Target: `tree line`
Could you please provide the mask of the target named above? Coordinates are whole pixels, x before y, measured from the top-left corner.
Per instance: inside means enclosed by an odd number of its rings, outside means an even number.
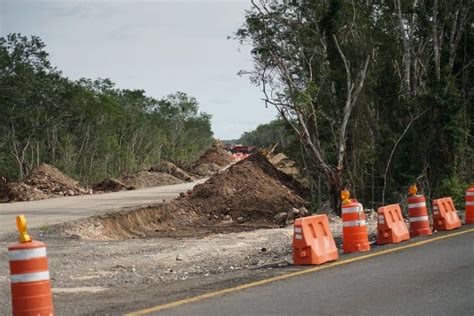
[[[190,161],[198,157],[212,142],[211,115],[199,111],[197,99],[180,92],[168,96],[159,100],[147,96],[143,90],[117,89],[110,79],[82,79],[75,81],[68,79],[50,63],[44,42],[37,36],[26,37],[19,34],[10,34],[0,40],[0,174],[11,179],[20,179],[40,163],[50,163],[69,175],[86,182],[112,177],[146,168],[162,160],[175,161]]]
[[[474,133],[473,78],[474,50],[473,1],[403,0],[386,1],[380,0],[310,0],[283,2],[275,2],[252,0],[252,8],[247,11],[245,23],[236,33],[236,38],[246,45],[251,45],[255,68],[240,73],[249,76],[252,82],[261,87],[266,104],[277,108],[281,120],[259,128],[253,133],[244,135],[245,139],[265,138],[283,121],[300,148],[295,145],[290,154],[303,153],[305,168],[315,184],[324,184],[322,199],[330,199],[333,209],[340,211],[339,191],[348,186],[361,200],[370,201],[373,207],[401,200],[409,183],[416,181],[424,193],[436,196],[448,194],[454,196],[459,202],[467,183],[474,180]]]

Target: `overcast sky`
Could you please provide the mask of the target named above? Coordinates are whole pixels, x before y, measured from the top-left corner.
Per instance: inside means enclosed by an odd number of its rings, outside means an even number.
[[[0,0],[0,36],[13,32],[40,36],[46,44],[52,63],[70,79],[87,78],[110,78],[119,88],[144,89],[150,97],[160,98],[180,90],[198,99],[201,110],[213,115],[212,126],[216,136],[222,139],[238,138],[242,132],[255,128],[258,124],[268,122],[276,116],[276,110],[264,107],[260,90],[249,82],[248,78],[235,75],[240,70],[253,68],[248,46],[243,48],[237,41],[227,39],[242,25],[245,11],[250,5],[250,0],[183,0],[179,1],[165,0],[95,0],[89,1],[67,0]]]

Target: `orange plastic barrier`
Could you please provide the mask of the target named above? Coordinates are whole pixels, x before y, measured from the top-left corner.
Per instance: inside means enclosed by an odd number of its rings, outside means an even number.
[[[293,260],[295,265],[317,265],[336,260],[338,256],[336,245],[329,227],[329,224],[327,215],[316,215],[297,219],[296,218],[294,225],[293,248]]]
[[[407,197],[407,202],[409,211],[410,233],[410,237],[414,237],[424,235],[432,235],[432,229],[431,229],[427,210],[426,205],[426,200],[424,196],[418,195]]]
[[[342,205],[343,236],[343,247],[344,253],[348,253],[360,251],[370,251],[370,245],[368,239],[368,230],[366,225],[365,216],[362,204],[356,201],[357,200],[352,200],[350,203]]]
[[[436,199],[432,201],[433,209],[433,228],[440,231],[447,230],[452,230],[461,227],[461,222],[458,216],[453,203],[451,197],[446,197],[444,198]]]
[[[8,247],[8,251],[10,268],[10,274],[12,302],[12,311],[13,315],[30,316],[53,316],[53,305],[50,280],[48,268],[48,261],[46,255],[46,244],[36,241],[29,242],[19,243],[13,244]]]
[[[399,203],[386,206],[378,208],[378,222],[377,227],[378,233],[377,244],[381,245],[385,244],[398,243],[402,241],[410,239],[409,232],[402,215]]]
[[[474,185],[471,185],[469,189],[466,192],[465,211],[465,223],[468,224],[474,224]]]

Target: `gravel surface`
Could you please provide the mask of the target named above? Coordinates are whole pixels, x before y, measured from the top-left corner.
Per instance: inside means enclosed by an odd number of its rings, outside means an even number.
[[[63,300],[73,293],[79,297],[93,293],[112,293],[116,291],[143,285],[164,284],[171,282],[183,282],[189,279],[204,279],[218,275],[225,275],[269,267],[282,267],[291,265],[291,255],[292,227],[272,229],[263,229],[247,232],[216,234],[198,238],[165,238],[131,239],[120,241],[89,241],[60,237],[41,230],[32,230],[31,234],[36,239],[46,242],[48,246],[48,256],[50,263],[50,271],[55,299]],[[0,297],[0,314],[9,314],[10,302],[10,294],[8,276],[8,265],[0,265],[0,282],[1,286]],[[0,236],[0,261],[8,262],[6,250],[8,243],[16,240],[16,234],[5,234]],[[330,217],[330,223],[336,242],[340,246],[341,223],[339,217]],[[368,216],[369,228],[373,239],[376,229],[375,216]]]

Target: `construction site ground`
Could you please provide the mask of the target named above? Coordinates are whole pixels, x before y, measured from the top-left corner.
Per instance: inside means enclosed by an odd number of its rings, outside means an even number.
[[[300,189],[292,178],[278,170],[262,156],[254,155],[214,175],[205,182],[189,190],[174,186],[152,188],[180,197],[170,202],[145,207],[149,202],[142,197],[139,190],[28,202],[34,205],[58,201],[74,201],[70,207],[79,212],[52,206],[32,212],[27,217],[34,225],[30,235],[48,244],[49,267],[52,283],[56,310],[58,315],[101,314],[115,314],[146,307],[150,305],[266,277],[292,269],[292,223],[295,218],[307,215]],[[14,215],[21,213],[24,203],[1,204],[0,261],[7,262],[7,244],[17,241],[17,235],[14,231]],[[0,265],[0,314],[10,314],[10,295],[7,265]],[[122,202],[122,207],[133,201],[136,208],[105,214],[106,204],[99,205],[93,200],[102,197],[120,197],[127,194],[136,194],[115,200],[115,208]],[[329,214],[330,226],[336,242],[340,247],[342,224],[340,218]],[[373,211],[366,214],[371,240],[375,238],[377,214]],[[89,205],[89,212],[80,212]],[[190,188],[196,183],[186,183]]]
[[[291,266],[291,253],[292,227],[272,229],[262,229],[244,232],[221,234],[213,234],[201,237],[132,239],[117,241],[89,241],[50,235],[42,230],[35,229],[31,231],[32,235],[48,244],[48,255],[56,310],[59,315],[98,314],[119,314],[123,311],[146,307],[150,299],[145,293],[147,288],[159,289],[160,301],[166,298],[170,300],[194,293],[198,293],[272,275],[283,268]],[[10,292],[7,265],[0,265],[0,314],[10,314]],[[1,262],[8,262],[6,250],[8,244],[17,238],[16,233],[7,233],[0,236]],[[340,221],[331,224],[337,243],[341,244],[340,233]],[[375,226],[375,219],[370,225],[373,236]],[[76,302],[89,302],[80,304]]]

